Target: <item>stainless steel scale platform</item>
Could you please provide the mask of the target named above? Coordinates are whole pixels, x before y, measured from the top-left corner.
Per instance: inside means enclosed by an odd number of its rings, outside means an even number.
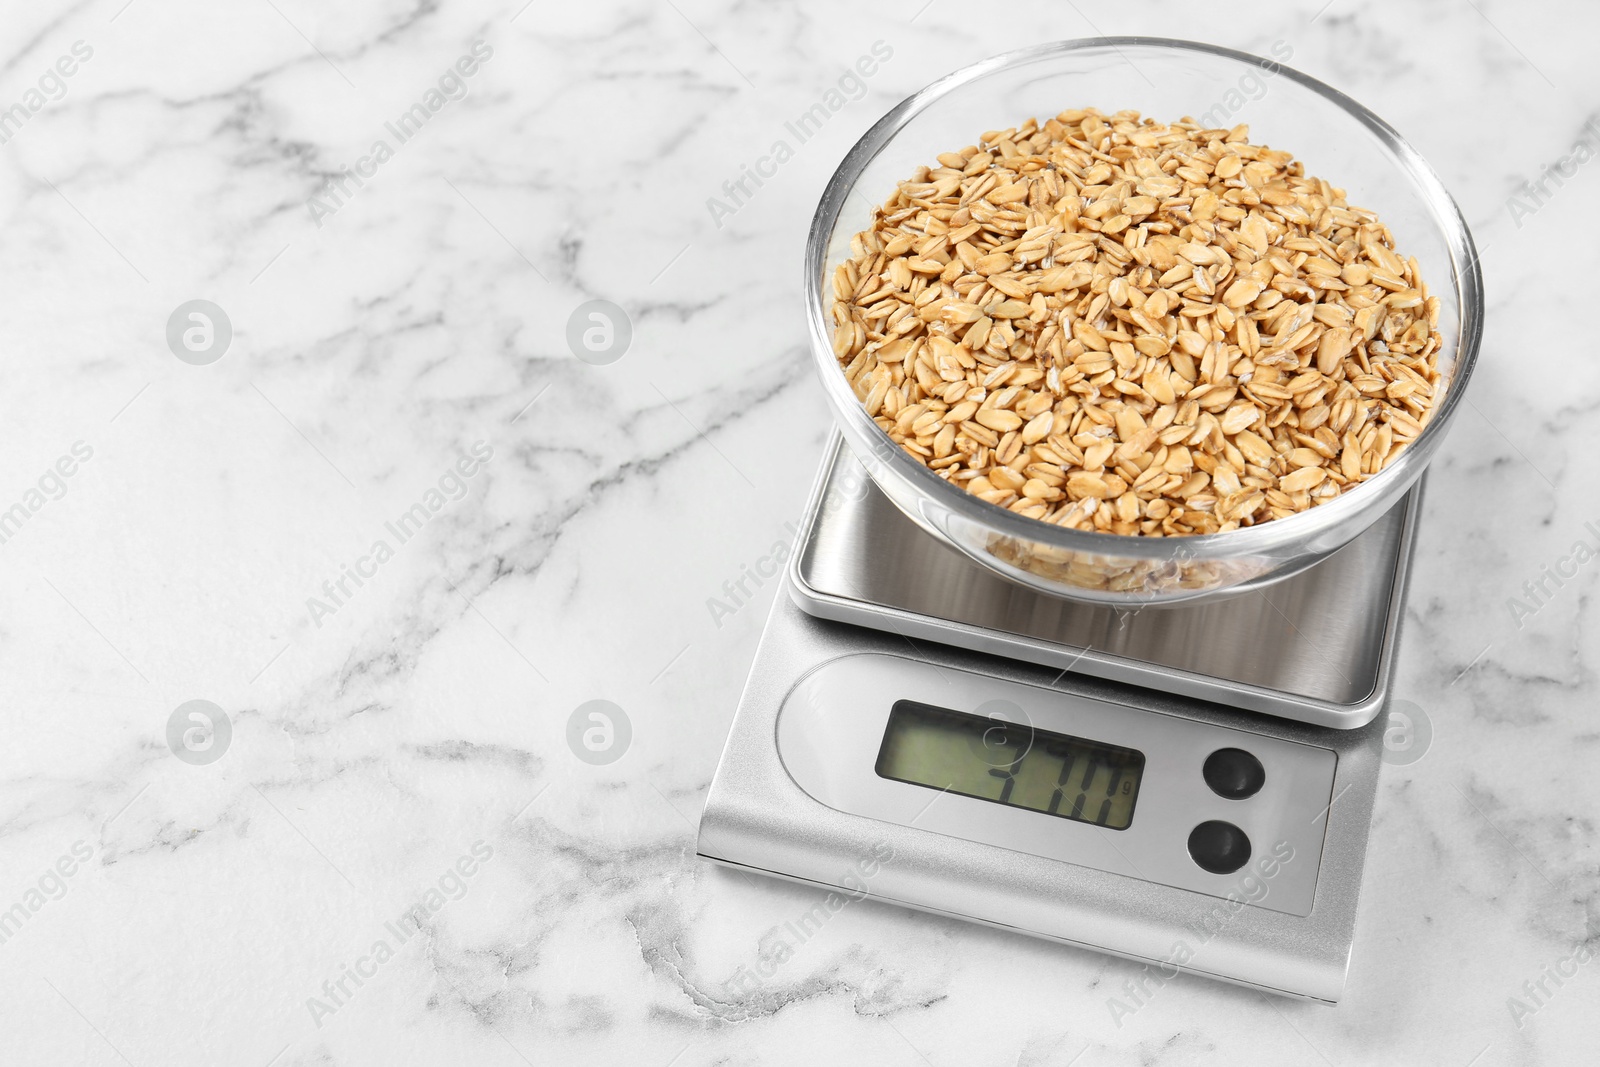
[[[1127,612],[1043,595],[988,572],[917,528],[880,494],[837,440],[825,460],[783,591],[775,602],[704,808],[697,851],[708,860],[833,889],[902,905],[1145,961],[1165,979],[1178,970],[1332,1004],[1343,990],[1383,742],[1383,710],[1397,643],[1420,486],[1370,529],[1317,566],[1262,589]]]

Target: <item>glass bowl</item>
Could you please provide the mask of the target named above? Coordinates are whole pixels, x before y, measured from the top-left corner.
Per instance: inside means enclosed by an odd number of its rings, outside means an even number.
[[[1045,593],[1127,607],[1257,587],[1299,572],[1342,547],[1394,506],[1423,473],[1456,413],[1479,348],[1483,313],[1482,280],[1467,223],[1434,172],[1394,129],[1349,97],[1276,61],[1196,42],[1124,36],[1064,41],[1008,52],[952,73],[901,102],[872,127],[848,153],[825,189],[809,230],[803,287],[812,352],[833,414],[849,447],[887,497],[917,525],[984,566]],[[897,446],[865,411],[833,354],[831,315],[833,270],[850,255],[850,237],[872,225],[875,208],[934,156],[976,143],[981,133],[1089,106],[1108,114],[1129,108],[1163,122],[1193,115],[1208,126],[1250,125],[1250,142],[1292,152],[1311,174],[1347,191],[1348,203],[1375,211],[1391,229],[1400,255],[1416,257],[1431,294],[1440,298],[1438,365],[1444,388],[1422,433],[1382,471],[1333,499],[1300,513],[1221,533],[1176,537],[1147,537],[1070,529],[1016,514],[949,483]]]

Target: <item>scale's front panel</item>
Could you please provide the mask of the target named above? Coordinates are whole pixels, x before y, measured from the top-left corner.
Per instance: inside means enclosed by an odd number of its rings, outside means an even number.
[[[1334,1002],[1343,988],[1382,744],[1382,723],[1345,731],[1318,729],[812,617],[783,592],[777,599],[704,809],[697,850],[707,859],[856,894],[863,861],[875,870],[867,889],[874,899],[1015,930],[1289,995]]]
[[[809,796],[838,811],[1219,897],[1238,891],[1240,878],[1270,868],[1273,877],[1255,905],[1303,917],[1311,912],[1336,761],[1333,750],[1089,697],[897,655],[861,652],[825,662],[806,675],[782,702],[777,721],[778,756],[791,777]]]

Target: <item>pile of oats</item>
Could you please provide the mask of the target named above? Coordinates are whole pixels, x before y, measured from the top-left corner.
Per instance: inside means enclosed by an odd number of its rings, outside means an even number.
[[[984,135],[979,145],[948,153],[898,187],[833,276],[834,352],[867,411],[896,443],[949,481],[1021,515],[1077,529],[1155,536],[1219,533],[1299,512],[1334,498],[1380,471],[1420,434],[1445,386],[1437,367],[1439,306],[1375,213],[1346,204],[1344,191],[1306,174],[1289,153],[1248,143],[1248,128],[1204,129],[1191,120],[1162,125],[1128,110],[1108,116],[1090,108]]]

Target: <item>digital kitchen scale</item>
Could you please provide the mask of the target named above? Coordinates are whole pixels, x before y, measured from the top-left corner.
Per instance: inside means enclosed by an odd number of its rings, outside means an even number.
[[[1179,970],[1332,1004],[1344,987],[1383,743],[1382,718],[1398,635],[1420,487],[1349,545],[1304,572],[1261,589],[1130,611],[1052,597],[997,576],[936,540],[898,512],[836,438],[826,458],[786,580],[770,616],[701,817],[698,853],[722,864],[876,899],[1106,952],[1150,964],[1165,980]]]

